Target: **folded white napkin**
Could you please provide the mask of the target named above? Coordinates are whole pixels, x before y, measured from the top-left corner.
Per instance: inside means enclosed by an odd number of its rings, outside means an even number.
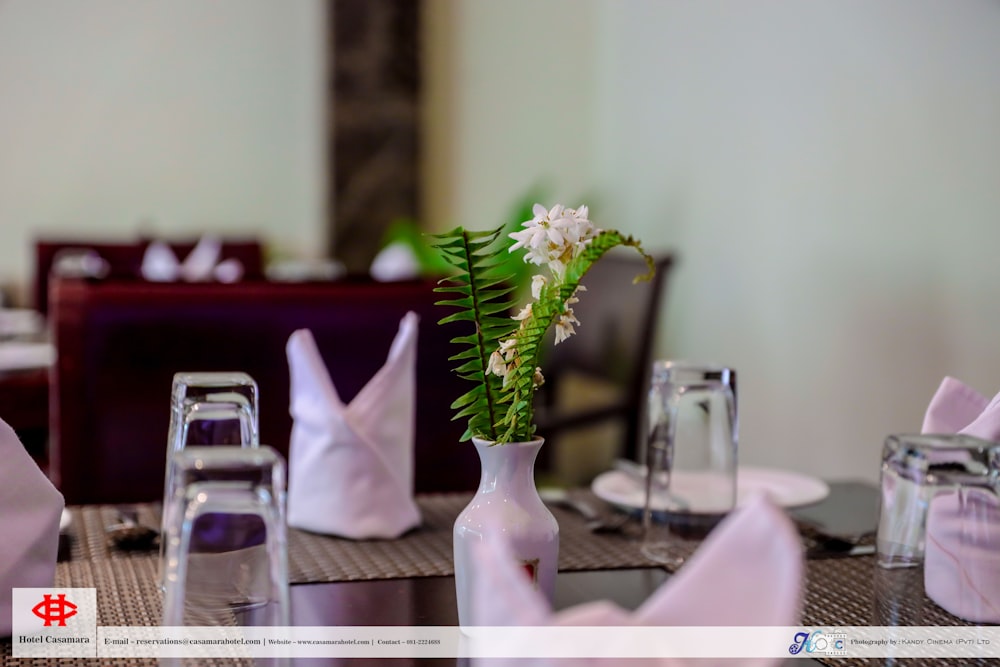
[[[924,571],[924,584],[927,595],[950,614],[975,622],[1000,623],[1000,526],[1000,499],[993,493],[978,489],[967,489],[961,497],[958,492],[939,493],[932,498],[927,511]],[[991,400],[955,378],[946,376],[932,398],[925,415],[922,432],[930,434],[960,433],[992,441],[1000,441],[1000,393]]]
[[[420,277],[420,265],[413,249],[408,244],[401,242],[395,242],[388,245],[380,251],[372,261],[369,271],[373,279],[382,282],[389,282],[411,280]]]
[[[963,619],[979,623],[1000,623],[1000,500],[996,495],[983,489],[972,488],[961,492],[951,491],[935,495],[928,508],[924,571],[925,589],[928,596],[948,612]]]
[[[393,538],[420,524],[421,516],[413,499],[416,351],[418,316],[410,311],[403,318],[385,364],[349,404],[343,405],[309,329],[293,332],[286,347],[291,379],[290,410],[293,420],[289,460],[288,525],[312,531],[356,539]]]
[[[932,398],[926,411],[921,433],[930,434],[946,434],[959,433],[993,441],[1000,441],[1000,393],[991,400],[972,388],[952,377],[945,377]]]
[[[0,459],[3,463],[0,473],[0,539],[0,636],[10,636],[12,619],[12,587],[53,587],[57,556],[60,520],[64,504],[63,498],[30,457],[11,427],[0,418]]]
[[[221,239],[211,236],[203,236],[182,263],[167,244],[160,242],[153,242],[147,248],[144,254],[140,270],[144,279],[153,282],[172,282],[180,280],[188,282],[202,282],[214,280],[227,283],[236,282],[242,278],[244,270],[241,262],[233,258],[219,262],[222,246]]]
[[[553,614],[545,597],[533,589],[505,543],[475,543],[472,549],[482,575],[473,582],[472,626],[789,626],[798,625],[804,571],[803,552],[797,532],[785,514],[760,494],[724,520],[710,535],[691,559],[635,612],[627,611],[608,601],[589,602]],[[541,667],[551,665],[569,667],[586,662],[565,659],[528,661],[510,660],[509,665]],[[739,659],[740,666],[763,667],[782,663],[782,658]],[[664,658],[641,663],[650,665],[674,665],[682,662]],[[493,667],[509,663],[505,660],[491,659],[484,661]],[[697,665],[717,664],[707,659]]]

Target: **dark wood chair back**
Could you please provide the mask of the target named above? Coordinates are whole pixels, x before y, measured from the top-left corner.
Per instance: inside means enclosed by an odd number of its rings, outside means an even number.
[[[619,450],[621,456],[634,459],[638,453],[649,375],[653,359],[657,327],[660,318],[666,282],[674,261],[673,254],[654,255],[656,272],[651,281],[632,284],[633,278],[647,272],[645,261],[631,249],[616,249],[605,256],[590,269],[582,281],[587,290],[579,294],[579,302],[573,305],[575,315],[580,322],[573,337],[558,345],[551,345],[544,351],[543,372],[545,380],[536,414],[538,433],[551,440],[568,431],[612,420],[622,423],[624,435]],[[616,390],[614,399],[584,408],[561,408],[558,393],[570,382],[573,375],[603,382]]]
[[[289,335],[298,328],[311,329],[342,400],[349,401],[383,364],[403,315],[410,309],[419,315],[416,412],[415,489],[420,492],[474,489],[478,482],[479,461],[470,443],[458,443],[465,425],[452,421],[451,402],[469,387],[450,371],[454,327],[436,325],[441,314],[431,282],[384,283],[354,282],[285,284],[265,282],[170,284],[107,280],[98,282],[54,279],[51,286],[51,319],[59,357],[53,372],[51,474],[69,503],[116,503],[158,500],[162,497],[172,377],[176,371],[246,371],[260,386],[260,441],[287,455],[292,422],[289,413],[289,377],[285,348]]]

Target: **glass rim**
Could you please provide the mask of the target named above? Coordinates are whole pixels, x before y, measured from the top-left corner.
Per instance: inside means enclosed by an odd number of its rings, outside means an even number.
[[[224,469],[230,466],[249,465],[267,465],[272,466],[278,464],[284,466],[284,457],[274,448],[266,445],[250,446],[228,445],[192,445],[177,451],[171,457],[173,464],[179,468],[183,465],[187,467],[192,466]]]
[[[656,360],[653,365],[650,376],[652,385],[670,384],[677,386],[691,386],[707,384],[713,386],[723,386],[728,387],[735,391],[736,371],[728,366],[704,363],[668,360]]]
[[[972,435],[948,433],[935,434],[929,433],[900,433],[887,436],[882,449],[896,451],[906,448],[931,451],[946,450],[988,451],[994,449],[1000,450],[1000,442],[989,441]]]
[[[182,371],[174,373],[173,382],[175,387],[181,384],[198,387],[210,387],[232,385],[257,387],[257,383],[249,374],[243,371]]]
[[[720,372],[726,371],[732,373],[736,373],[732,366],[710,362],[696,362],[684,360],[664,359],[658,359],[653,361],[653,369],[675,369],[685,371],[697,371]]]

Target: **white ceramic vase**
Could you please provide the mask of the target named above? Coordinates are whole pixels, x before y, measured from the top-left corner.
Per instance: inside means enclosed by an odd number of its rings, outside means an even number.
[[[558,563],[559,531],[558,523],[540,498],[534,480],[534,465],[536,457],[544,442],[541,438],[528,442],[494,445],[488,441],[472,438],[481,462],[481,478],[479,488],[470,503],[459,515],[454,526],[454,561],[459,620],[461,625],[471,624],[472,591],[477,572],[477,564],[470,551],[471,544],[478,542],[490,543],[502,539],[508,542],[516,558],[538,590],[552,602]]]

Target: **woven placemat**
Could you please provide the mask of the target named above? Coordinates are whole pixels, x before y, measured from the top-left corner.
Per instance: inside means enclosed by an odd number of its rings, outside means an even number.
[[[289,529],[289,576],[292,584],[453,575],[452,532],[455,519],[471,498],[471,494],[437,494],[422,496],[417,500],[423,520],[419,527],[395,540],[353,540],[311,533],[295,529]],[[560,546],[559,569],[565,571],[637,567],[651,565],[638,550],[638,521],[625,526],[619,534],[593,534],[576,513],[553,507],[552,511],[560,525]],[[106,539],[105,528],[118,521],[120,508],[112,506],[72,507],[71,562],[115,560],[139,563],[149,561],[144,567],[156,567],[157,552],[128,552],[113,548]],[[140,524],[159,527],[159,515],[153,505],[134,506]]]

